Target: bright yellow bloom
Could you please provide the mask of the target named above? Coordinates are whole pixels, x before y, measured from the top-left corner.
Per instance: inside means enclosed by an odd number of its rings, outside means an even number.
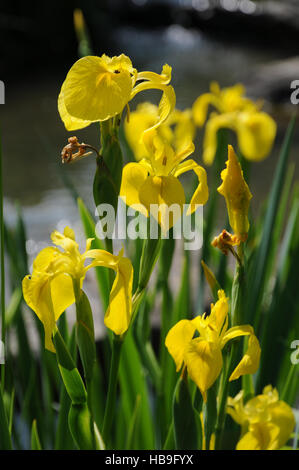
[[[204,401],[207,399],[207,390],[214,384],[220,373],[223,365],[222,350],[228,341],[240,336],[249,336],[248,348],[245,354],[230,376],[229,381],[236,380],[242,375],[255,373],[258,368],[260,357],[260,348],[258,340],[254,334],[253,328],[249,325],[237,326],[228,329],[228,300],[223,290],[218,290],[218,300],[215,305],[211,304],[211,311],[210,315],[197,316],[192,320],[182,320],[172,327],[167,335],[165,343],[168,350],[175,362],[177,372],[185,365],[190,378],[194,381],[201,391]],[[194,337],[198,332],[199,336]]]
[[[126,120],[124,126],[126,138],[134,154],[136,160],[149,157],[149,154],[142,138],[145,131],[155,125],[160,120],[160,111],[158,106],[148,102],[145,102],[138,105],[135,111],[130,113],[130,119]],[[188,143],[194,140],[195,132],[195,127],[192,118],[191,110],[187,109],[183,111],[175,109],[169,116],[160,126],[156,128],[159,135],[166,141],[175,148],[177,152],[185,148]]]
[[[179,176],[188,171],[193,170],[198,178],[198,185],[191,199],[188,209],[187,214],[190,214],[196,210],[196,205],[205,204],[208,198],[207,174],[204,168],[198,165],[195,161],[191,159],[184,161],[194,150],[194,144],[190,141],[187,146],[178,153],[173,148],[167,141],[163,140],[156,129],[144,132],[144,141],[148,151],[149,157],[141,160],[137,163],[129,163],[123,168],[122,181],[120,195],[125,201],[127,205],[132,206],[137,210],[148,216],[150,212],[158,221],[164,231],[166,231],[174,225],[178,217],[182,215],[185,202],[185,193],[183,187],[178,178]],[[174,203],[179,208],[178,215],[170,213],[169,222],[166,213]],[[151,210],[151,205],[155,205],[159,206],[159,210],[158,214]]]
[[[238,443],[236,449],[239,450],[276,450],[284,446],[290,437],[295,425],[294,415],[290,406],[279,398],[278,391],[269,384],[263,390],[263,394],[257,396],[251,399],[244,405],[243,400],[243,390],[234,398],[229,397],[228,400],[227,412],[242,428],[241,438]]]
[[[242,169],[237,157],[231,145],[228,145],[228,159],[226,163],[226,168],[221,173],[222,183],[218,190],[219,193],[225,197],[230,224],[235,234],[241,242],[246,240],[249,228],[248,213],[250,200],[252,196],[247,184],[244,179]]]
[[[38,254],[34,261],[32,274],[25,277],[22,284],[24,298],[29,307],[35,312],[43,324],[45,332],[45,347],[49,350],[55,352],[52,337],[56,322],[65,309],[75,302],[73,282],[77,281],[82,286],[86,273],[91,267],[100,266],[112,269],[117,273],[110,294],[109,304],[104,321],[106,326],[119,336],[125,333],[129,326],[131,317],[131,301],[133,270],[130,260],[124,257],[122,251],[116,256],[104,250],[90,249],[93,238],[86,241],[86,251],[81,254],[72,229],[66,227],[63,234],[57,231],[52,232],[51,238],[54,244],[61,247],[63,251],[56,247],[47,247]],[[92,259],[89,265],[85,266],[85,260]]]
[[[104,54],[100,57],[96,56],[87,56],[80,59],[71,67],[62,86],[58,100],[58,107],[61,118],[67,130],[74,130],[86,127],[93,122],[104,121],[121,113],[124,108],[135,95],[141,91],[151,89],[158,89],[162,91],[164,96],[163,107],[167,109],[166,114],[175,107],[175,95],[172,87],[168,85],[171,79],[171,67],[167,64],[163,66],[161,74],[150,72],[137,72],[129,58],[123,54],[119,56],[110,58]],[[165,117],[164,109],[161,110],[159,123],[163,121]],[[137,84],[138,80],[142,82]]]
[[[195,123],[199,126],[202,127],[207,118],[208,106],[211,105],[218,111],[211,113],[206,125],[204,140],[204,146],[203,159],[206,165],[211,165],[215,157],[217,145],[217,131],[222,128],[228,128],[234,130],[237,135],[239,147],[244,157],[250,160],[257,161],[264,159],[269,153],[272,147],[276,133],[276,123],[267,113],[260,111],[261,106],[260,102],[255,103],[244,96],[245,90],[241,83],[228,88],[220,89],[218,83],[213,82],[210,87],[210,93],[206,93],[198,97],[193,106],[193,114]]]

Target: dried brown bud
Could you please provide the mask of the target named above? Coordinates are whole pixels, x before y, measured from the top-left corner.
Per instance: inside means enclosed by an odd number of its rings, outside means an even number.
[[[87,148],[91,148],[94,150],[92,147],[86,144],[82,143],[80,144],[77,137],[73,136],[68,139],[68,143],[63,149],[61,153],[62,163],[70,163],[75,161],[83,156],[88,156],[91,152],[86,153]]]

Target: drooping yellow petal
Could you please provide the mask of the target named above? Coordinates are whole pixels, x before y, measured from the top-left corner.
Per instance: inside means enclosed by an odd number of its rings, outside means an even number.
[[[241,326],[235,326],[226,331],[223,335],[221,339],[221,348],[222,350],[226,343],[232,339],[242,336],[254,335],[254,331],[251,325],[243,325]]]
[[[248,419],[248,415],[245,413],[244,408],[244,404],[243,400],[244,396],[244,392],[242,389],[234,398],[230,397],[228,397],[227,401],[227,405],[226,412],[233,418],[235,422],[242,426],[246,426]]]
[[[185,202],[185,197],[184,190],[178,179],[173,176],[149,176],[141,186],[139,195],[141,203],[145,206],[148,211],[159,223],[162,229],[166,232],[172,227],[183,214],[183,206]]]
[[[31,276],[26,276],[23,280],[22,286],[24,298],[29,307],[33,310],[44,325],[45,335],[45,347],[54,353],[56,351],[52,342],[52,335],[56,322],[62,313],[75,301],[74,297],[72,280],[69,274],[62,271],[55,271],[55,267],[59,266],[58,261],[64,256],[59,250],[53,247],[46,247],[38,254],[33,263],[33,272]]]
[[[187,215],[189,215],[195,211],[198,205],[204,204],[207,202],[209,195],[207,180],[207,175],[205,169],[196,163],[192,158],[186,161],[179,164],[174,174],[177,177],[182,174],[190,170],[194,171],[198,179],[198,185],[192,196],[187,212]]]
[[[86,127],[90,125],[90,121],[76,118],[70,115],[67,111],[64,100],[64,90],[65,82],[64,82],[61,88],[61,90],[58,99],[58,110],[61,118],[65,126],[65,128],[69,131],[81,129]]]
[[[72,278],[67,274],[63,273],[53,278],[51,282],[51,295],[54,313],[56,323],[60,316],[70,305],[72,305],[75,301],[75,299],[73,287],[73,283]]]
[[[172,68],[167,63],[163,65],[161,74],[159,74],[152,72],[148,71],[140,72],[137,75],[137,80],[146,80],[153,83],[157,83],[159,84],[166,85],[170,83],[171,79]]]
[[[159,121],[162,103],[160,107],[148,102],[139,103],[135,111],[130,113],[130,118],[124,122],[124,126],[126,138],[137,160],[150,156],[142,138],[142,135],[146,130],[151,128]],[[193,139],[195,135],[195,128],[190,110],[186,110],[182,111],[174,109],[169,115],[165,121],[159,125],[156,129],[159,135],[162,139],[175,148],[177,153],[179,153],[186,148]]]
[[[227,128],[230,129],[234,129],[234,126],[236,115],[232,113],[227,114],[213,114],[208,120],[205,128],[205,132],[203,144],[203,160],[206,165],[211,165],[213,162],[216,154],[217,146],[217,134],[218,130]]]
[[[162,97],[159,104],[158,112],[158,116],[155,123],[149,128],[145,130],[143,135],[159,127],[168,117],[175,107],[176,101],[176,96],[173,87],[170,85],[164,85],[159,83],[153,82],[142,82],[134,88],[133,92],[132,97],[136,95],[139,92],[151,89],[155,89],[163,91]]]
[[[187,370],[190,377],[196,384],[199,388],[205,402],[207,399],[207,391],[213,384],[220,374],[222,368],[223,362],[221,350],[217,343],[205,341],[200,338],[194,338],[188,345],[185,351],[184,357],[184,361],[187,367]]]
[[[132,296],[133,270],[132,264],[128,258],[120,258],[117,267],[116,276],[112,286],[109,298],[109,305],[105,315],[104,321],[105,325],[117,335],[123,335],[128,329],[130,324],[132,311],[132,304],[131,300]]]
[[[135,111],[130,113],[130,119],[124,121],[124,128],[127,141],[134,154],[135,159],[139,160],[148,156],[148,153],[145,145],[141,137],[144,131],[149,128],[155,125],[157,121],[159,116],[158,111],[158,106],[151,104],[153,103],[146,102],[138,105]]]
[[[228,300],[230,300],[226,296],[224,290],[219,289],[221,290],[218,290],[218,299],[216,303],[213,305],[212,303],[210,316],[208,317],[209,321],[209,323],[215,325],[215,328],[218,334],[222,333],[224,335],[225,332],[223,328],[226,319],[228,314],[229,307]]]
[[[165,340],[165,344],[170,354],[173,358],[175,362],[176,366],[177,373],[181,368],[183,364],[184,358],[184,353],[185,349],[192,338],[194,334],[196,329],[194,325],[191,321],[187,320],[181,320],[172,327],[169,331],[167,335]]]
[[[194,121],[197,126],[202,127],[207,118],[208,106],[211,104],[215,104],[215,96],[211,93],[205,93],[201,95],[195,100],[195,101],[192,108],[193,117]]]
[[[192,119],[192,115],[191,110],[187,109],[182,111],[175,110],[170,116],[170,122],[173,118],[174,131],[173,140],[173,144],[176,149],[176,151],[180,153],[182,151],[187,147],[190,142],[193,142],[195,135],[195,126]],[[165,123],[166,124],[168,123],[168,119]]]
[[[49,266],[52,262],[60,253],[58,249],[53,247],[46,247],[39,252],[33,262],[33,271],[36,271],[41,273],[47,270]]]
[[[229,381],[236,380],[243,375],[250,374],[254,374],[258,369],[260,360],[261,350],[258,340],[255,335],[251,335],[249,338],[248,348],[246,352],[240,362],[230,376]]]
[[[106,120],[120,113],[129,101],[134,83],[136,73],[129,58],[122,54],[120,56],[110,58],[104,55],[102,57],[92,56],[87,56],[80,59],[72,66],[66,77],[63,88],[64,105],[68,114],[72,117],[85,121],[93,122]]]
[[[181,146],[180,151],[179,151],[174,154],[174,164],[177,165],[175,172],[174,171],[175,175],[176,176],[190,170],[185,170],[183,169],[180,173],[179,168],[179,166],[184,164],[182,162],[190,155],[194,152],[195,148],[194,143],[190,140],[188,140],[182,148]],[[184,163],[187,163],[194,160],[187,160],[189,161]]]
[[[161,99],[159,103],[159,118],[156,124],[152,128],[156,128],[160,126],[161,124],[165,122],[165,121],[172,112],[174,110],[176,103],[176,96],[174,90],[174,89],[170,84],[162,89],[163,93]]]
[[[277,447],[278,449],[284,446],[287,442],[290,437],[293,430],[296,424],[294,414],[291,408],[288,404],[281,400],[280,400],[275,403],[269,405],[269,412],[271,416],[271,422],[277,426],[279,430],[279,434],[277,440]]]
[[[102,266],[112,269],[117,273],[111,289],[108,308],[105,314],[104,323],[110,329],[117,335],[123,335],[127,330],[131,321],[132,305],[132,293],[133,269],[131,261],[127,258],[123,257],[123,250],[118,255],[114,255],[104,250],[94,249],[85,253],[85,258],[93,258],[93,262],[89,265],[87,269],[97,266]]]
[[[125,202],[129,206],[137,206],[138,204],[139,210],[143,215],[148,216],[147,210],[144,206],[140,199],[141,189],[148,177],[148,172],[146,168],[139,163],[128,163],[123,169],[121,186],[120,191],[120,196]]]
[[[278,442],[279,428],[275,425],[271,423],[254,423],[250,425],[249,431],[239,440],[235,450],[274,450],[278,449]]]
[[[228,159],[226,163],[227,168],[221,172],[222,183],[218,190],[219,193],[225,197],[230,224],[235,234],[240,238],[241,242],[246,240],[249,228],[248,213],[250,200],[252,196],[247,184],[244,179],[242,170],[232,146],[228,145]]]
[[[274,120],[267,114],[263,112],[256,113],[242,113],[236,123],[236,130],[238,138],[238,143],[242,153],[247,160],[258,161],[263,160],[270,152],[275,138],[277,125]]]
[[[52,352],[55,352],[55,348],[52,341],[52,334],[55,327],[55,317],[51,297],[51,291],[50,280],[47,275],[38,273],[31,276],[26,276],[22,282],[22,287],[24,299],[28,305],[36,314],[42,323],[43,323],[45,335],[45,348]]]

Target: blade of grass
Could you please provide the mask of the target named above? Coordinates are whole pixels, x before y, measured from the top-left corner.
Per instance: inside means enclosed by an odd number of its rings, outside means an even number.
[[[278,208],[286,172],[289,153],[295,125],[295,115],[291,120],[287,130],[280,154],[278,164],[275,173],[270,195],[265,220],[262,239],[256,254],[255,262],[251,274],[248,291],[250,294],[247,303],[246,318],[249,323],[253,323],[258,330],[260,306],[265,284],[265,277],[270,260],[269,255],[273,238],[273,230],[278,212]]]
[[[135,344],[132,336],[132,332],[129,332],[126,337],[123,347],[119,370],[121,397],[121,407],[120,411],[125,414],[125,422],[129,423],[133,414],[137,396],[140,395],[141,404],[140,405],[140,428],[138,438],[136,442],[137,449],[154,449],[154,429],[152,415],[147,387],[143,370]]]
[[[31,434],[31,450],[42,450],[42,448],[38,432],[36,420],[35,419],[32,423]]]
[[[6,413],[4,405],[3,396],[1,388],[0,389],[0,437],[1,435],[0,444],[0,450],[11,450],[12,448],[11,438],[10,435],[8,422]]]
[[[299,208],[297,196],[295,198],[292,207],[281,248],[278,273],[274,289],[272,295],[271,303],[266,312],[268,314],[263,316],[262,329],[260,337],[262,346],[261,361],[257,381],[257,391],[261,390],[263,386],[269,383],[275,384],[285,355],[290,355],[288,340],[289,334],[293,326],[293,319],[298,311],[299,299],[297,272],[297,265],[292,261],[299,258],[299,238],[298,234],[299,218]],[[282,305],[284,313],[282,322]]]

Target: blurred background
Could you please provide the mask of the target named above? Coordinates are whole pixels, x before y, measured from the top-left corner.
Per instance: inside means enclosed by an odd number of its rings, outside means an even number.
[[[68,223],[75,227],[79,224],[77,209],[63,182],[63,173],[67,173],[88,205],[92,208],[91,191],[95,163],[93,157],[73,165],[62,167],[60,153],[70,134],[65,129],[57,112],[57,99],[62,82],[71,65],[76,61],[87,45],[77,40],[72,13],[79,7],[84,15],[93,52],[97,55],[105,53],[110,56],[124,53],[130,57],[137,70],[151,70],[159,73],[166,62],[173,67],[173,84],[176,91],[178,108],[190,107],[199,94],[207,91],[211,80],[217,80],[221,87],[241,82],[246,86],[248,95],[254,99],[265,99],[265,108],[278,123],[278,132],[272,154],[262,162],[252,165],[251,189],[253,194],[253,209],[257,210],[267,194],[271,183],[279,147],[289,118],[296,107],[290,103],[290,82],[299,78],[299,2],[295,0],[270,1],[234,0],[94,0],[41,2],[37,0],[2,0],[0,8],[0,79],[4,81],[6,89],[6,103],[0,107],[0,117],[4,164],[5,217],[8,224],[13,224],[15,217],[14,203],[21,202],[28,233],[27,251],[29,255],[35,255],[49,240],[49,234],[55,227],[61,229]],[[99,126],[95,124],[84,130],[76,132],[80,140],[99,147]],[[299,135],[296,131],[291,158],[296,160],[299,147]],[[153,99],[158,102],[160,94],[147,92],[140,95],[139,100]],[[201,138],[197,143],[195,159],[201,161]],[[136,104],[136,100],[131,103],[132,110]]]

